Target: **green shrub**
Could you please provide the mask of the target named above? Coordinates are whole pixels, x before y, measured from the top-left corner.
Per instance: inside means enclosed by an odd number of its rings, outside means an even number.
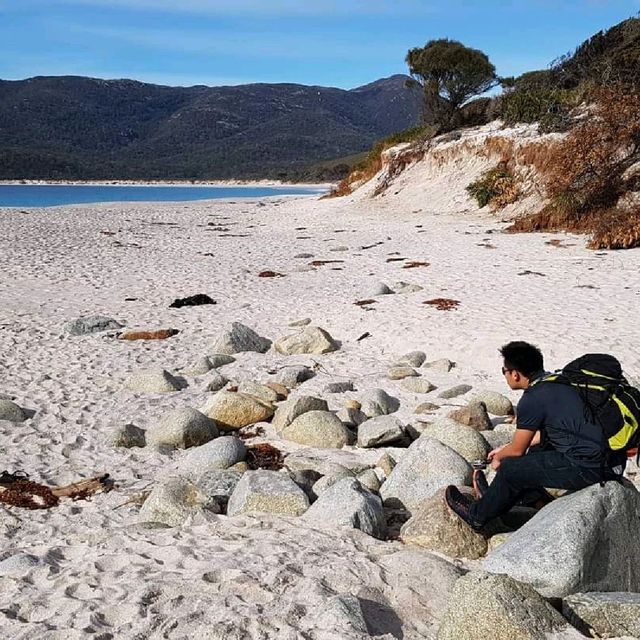
[[[506,162],[501,162],[495,167],[486,172],[475,181],[468,185],[466,189],[470,196],[476,200],[480,208],[490,204],[494,205],[497,209],[517,200],[518,191],[516,186],[514,177],[507,167]]]
[[[578,99],[576,91],[548,88],[533,88],[517,89],[506,93],[500,97],[500,105],[501,117],[507,124],[522,123],[540,123],[542,129],[547,131],[561,128],[571,109],[576,106]]]

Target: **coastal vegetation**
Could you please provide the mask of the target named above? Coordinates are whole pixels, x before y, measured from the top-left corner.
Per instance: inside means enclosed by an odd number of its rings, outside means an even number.
[[[612,87],[595,89],[590,95],[588,115],[580,119],[567,136],[553,143],[533,143],[528,151],[533,165],[542,179],[549,200],[541,211],[519,218],[510,228],[515,231],[567,230],[591,234],[589,246],[595,249],[609,248],[620,249],[640,246],[640,209],[636,195],[640,188],[640,95],[633,85],[617,85]]]
[[[442,127],[456,126],[461,107],[472,98],[484,93],[497,84],[496,70],[486,54],[481,51],[467,47],[460,42],[447,39],[439,39],[428,42],[424,47],[412,48],[406,56],[406,62],[413,80],[411,84],[417,85],[422,89],[424,97],[424,118],[426,123],[436,124]]]
[[[422,125],[395,133],[376,142],[369,152],[358,162],[352,168],[327,197],[339,197],[351,193],[356,186],[372,179],[382,169],[382,155],[384,151],[397,145],[405,143],[412,143],[421,144],[432,138],[439,128],[434,125]]]
[[[513,174],[508,167],[507,162],[500,162],[497,166],[484,173],[481,177],[467,186],[467,193],[477,201],[479,207],[483,207],[489,205],[496,210],[501,208],[516,201],[518,196],[518,188],[516,180]]]
[[[498,119],[506,125],[535,124],[540,134],[555,133],[555,137],[516,146],[508,137],[488,137],[482,152],[487,156],[497,156],[498,163],[469,184],[466,191],[482,207],[488,205],[496,211],[517,201],[524,191],[519,183],[524,172],[530,181],[532,174],[543,199],[542,206],[517,218],[510,227],[510,231],[572,231],[590,235],[589,247],[617,249],[640,247],[640,18],[631,18],[588,39],[573,52],[558,59],[548,69],[526,73],[516,78],[498,78],[486,54],[449,40],[432,41],[423,48],[410,50],[406,58],[412,76],[418,79],[431,125],[430,135],[411,138],[411,132],[381,141],[371,150],[366,162],[340,183],[333,195],[343,195],[375,175],[382,167],[381,153],[397,142],[412,142],[414,148],[404,151],[385,173],[396,174],[410,161],[420,159],[430,150],[435,134],[447,133],[435,142],[455,140],[465,127],[483,125]],[[504,91],[496,97],[471,99],[498,81]],[[387,175],[381,183],[385,189],[390,182]],[[462,143],[460,153],[466,152]]]

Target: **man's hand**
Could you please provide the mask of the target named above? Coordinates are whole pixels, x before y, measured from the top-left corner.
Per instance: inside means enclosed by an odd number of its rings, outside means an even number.
[[[536,432],[523,429],[516,429],[512,442],[506,445],[494,449],[488,454],[488,458],[491,462],[491,469],[498,470],[503,459],[511,457],[520,457],[525,454],[533,439]]]
[[[499,469],[501,458],[500,454],[508,445],[504,445],[499,447],[498,447],[489,452],[487,457],[491,464],[491,468],[495,470]]]

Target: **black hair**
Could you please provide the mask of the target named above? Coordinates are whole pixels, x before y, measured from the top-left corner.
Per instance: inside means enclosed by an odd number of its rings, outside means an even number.
[[[511,368],[528,377],[544,368],[543,356],[539,348],[533,345],[523,341],[513,341],[501,347],[500,352],[504,360],[506,368]]]

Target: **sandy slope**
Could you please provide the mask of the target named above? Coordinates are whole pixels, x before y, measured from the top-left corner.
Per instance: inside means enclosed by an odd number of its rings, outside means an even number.
[[[146,428],[170,408],[203,404],[203,378],[189,378],[189,388],[176,394],[134,394],[123,389],[123,381],[134,370],[156,365],[175,371],[207,352],[218,330],[228,321],[242,321],[271,339],[287,333],[287,321],[308,316],[343,343],[339,352],[320,357],[243,354],[222,372],[230,378],[260,380],[284,363],[323,364],[318,376],[304,385],[304,393],[320,392],[328,381],[352,379],[359,390],[380,386],[402,399],[400,418],[409,421],[417,404],[438,394],[417,397],[384,377],[393,355],[420,348],[432,359],[448,357],[459,365],[450,374],[427,375],[440,388],[462,382],[504,391],[497,348],[507,340],[524,338],[540,345],[551,369],[586,351],[612,351],[631,374],[640,375],[640,346],[635,315],[640,303],[640,252],[587,252],[582,238],[562,235],[507,235],[497,218],[471,211],[471,202],[459,200],[456,213],[437,212],[417,194],[390,195],[374,201],[360,196],[341,200],[275,199],[256,202],[120,205],[0,212],[0,390],[36,414],[23,424],[0,423],[1,468],[25,470],[37,480],[60,484],[106,470],[119,481],[120,490],[42,513],[0,509],[0,528],[5,535],[0,560],[21,551],[37,557],[38,564],[21,577],[0,580],[0,636],[7,638],[185,638],[348,638],[338,622],[318,621],[332,595],[350,593],[395,610],[369,631],[407,639],[430,636],[429,607],[434,598],[416,562],[389,561],[401,544],[377,542],[358,533],[306,531],[287,520],[221,517],[180,530],[145,530],[136,525],[137,506],[121,504],[171,469],[184,453],[165,456],[147,449],[114,450],[107,437],[113,427],[129,421]],[[166,341],[123,343],[97,335],[72,339],[61,331],[66,321],[99,312],[140,328],[176,327],[182,333]],[[425,287],[420,293],[379,296],[369,311],[352,303],[371,297],[375,284],[401,280]],[[206,292],[219,302],[216,306],[170,309],[173,298]],[[461,301],[458,310],[442,312],[422,302],[440,296]],[[395,256],[429,262],[428,266],[403,270],[403,262],[385,262]],[[312,258],[343,261],[299,272]],[[286,275],[271,279],[256,277],[267,268]],[[344,397],[328,397],[332,409],[340,407]]]

